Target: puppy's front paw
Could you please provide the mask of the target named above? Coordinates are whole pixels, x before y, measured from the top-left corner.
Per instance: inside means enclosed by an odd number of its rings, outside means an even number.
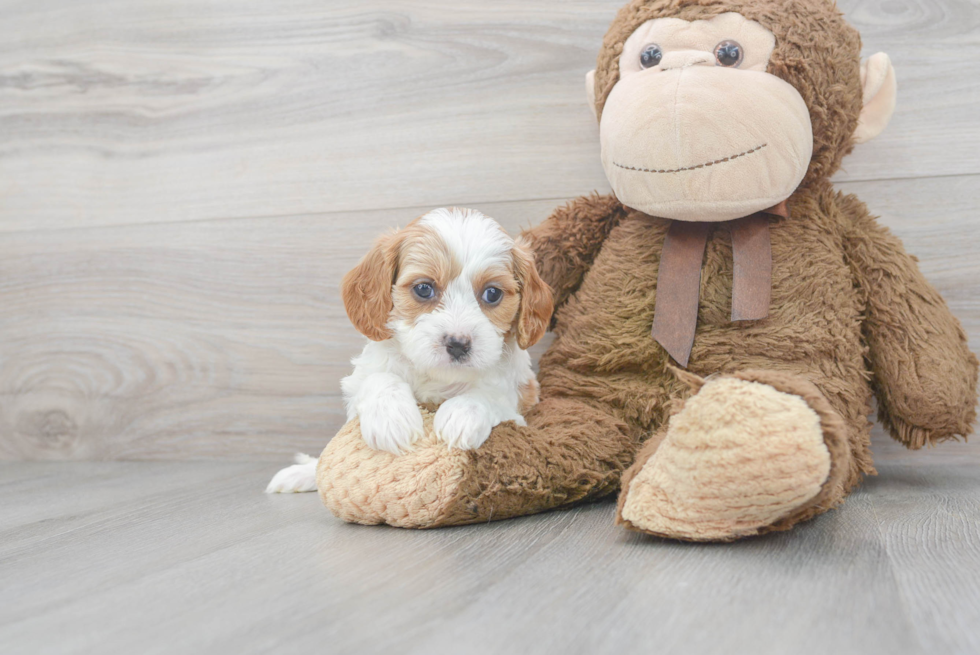
[[[438,408],[434,421],[434,428],[437,435],[451,447],[463,449],[475,449],[484,443],[489,436],[494,424],[491,414],[485,403],[461,395],[447,400]]]
[[[362,437],[369,446],[378,450],[382,450],[398,455],[410,450],[412,445],[423,434],[423,421],[421,413],[413,398],[387,395],[364,401],[359,405],[358,410]]]

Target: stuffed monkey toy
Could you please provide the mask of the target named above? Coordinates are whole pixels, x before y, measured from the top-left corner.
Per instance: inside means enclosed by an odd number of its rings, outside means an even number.
[[[412,453],[396,457],[365,446],[354,420],[329,444],[318,465],[318,489],[326,505],[343,520],[420,528],[488,521],[570,506],[619,492],[616,521],[630,529],[684,541],[725,541],[787,528],[839,505],[865,474],[874,474],[868,417],[872,394],[877,398],[878,418],[893,437],[911,449],[969,434],[975,415],[977,364],[961,327],[897,238],[877,223],[858,198],[834,191],[829,179],[854,146],[883,130],[895,104],[895,76],[887,56],[879,53],[860,63],[860,37],[829,0],[634,0],[620,10],[604,39],[595,70],[586,75],[588,96],[599,124],[602,163],[614,194],[577,198],[525,234],[535,253],[539,274],[553,288],[555,340],[540,362],[540,402],[526,415],[527,427],[501,423],[478,451],[450,450],[433,439],[423,440]]]

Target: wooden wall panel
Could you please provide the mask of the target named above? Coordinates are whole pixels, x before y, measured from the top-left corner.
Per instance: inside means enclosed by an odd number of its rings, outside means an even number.
[[[51,2],[1,3],[0,40],[0,458],[280,458],[295,450],[317,451],[343,421],[337,385],[363,340],[345,320],[337,283],[379,233],[437,205],[457,204],[482,209],[513,230],[538,222],[569,197],[608,188],[599,164],[596,128],[583,99],[583,76],[620,1],[506,3],[331,1],[201,3],[182,0]],[[904,238],[980,346],[976,215],[980,197],[980,128],[975,117],[980,85],[973,61],[980,60],[980,7],[966,0],[844,1],[839,5],[863,32],[866,52],[889,51],[899,72],[900,98],[894,122],[880,138],[855,150],[838,177],[841,189],[856,193]]]
[[[584,73],[593,67],[601,36],[622,0],[481,2],[446,0],[417,3],[357,0],[202,3],[190,0],[5,2],[0,32],[0,231],[263,216],[415,206],[569,197],[606,185],[597,156],[596,126],[584,100]],[[866,52],[888,51],[898,70],[900,100],[893,125],[874,144],[858,148],[840,179],[859,180],[980,173],[980,139],[975,112],[980,92],[975,62],[980,60],[980,6],[969,0],[848,0],[839,4],[863,33]]]

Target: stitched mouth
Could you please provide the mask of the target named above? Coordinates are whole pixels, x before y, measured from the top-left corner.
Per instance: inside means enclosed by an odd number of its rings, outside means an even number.
[[[614,162],[614,166],[628,170],[640,172],[657,173],[674,173],[705,168],[740,158],[761,150],[768,146],[767,142],[752,149],[724,158],[697,165],[673,169],[650,169],[639,167],[627,166]]]

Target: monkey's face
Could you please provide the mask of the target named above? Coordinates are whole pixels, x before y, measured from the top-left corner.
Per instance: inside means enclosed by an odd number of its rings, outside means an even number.
[[[675,18],[659,18],[644,23],[626,39],[619,61],[620,78],[606,98],[600,121],[601,159],[614,193],[624,205],[655,216],[688,221],[725,221],[766,209],[788,198],[805,177],[813,149],[812,127],[806,103],[793,86],[766,71],[776,41],[769,29],[736,13],[725,13],[708,20],[687,21]]]

